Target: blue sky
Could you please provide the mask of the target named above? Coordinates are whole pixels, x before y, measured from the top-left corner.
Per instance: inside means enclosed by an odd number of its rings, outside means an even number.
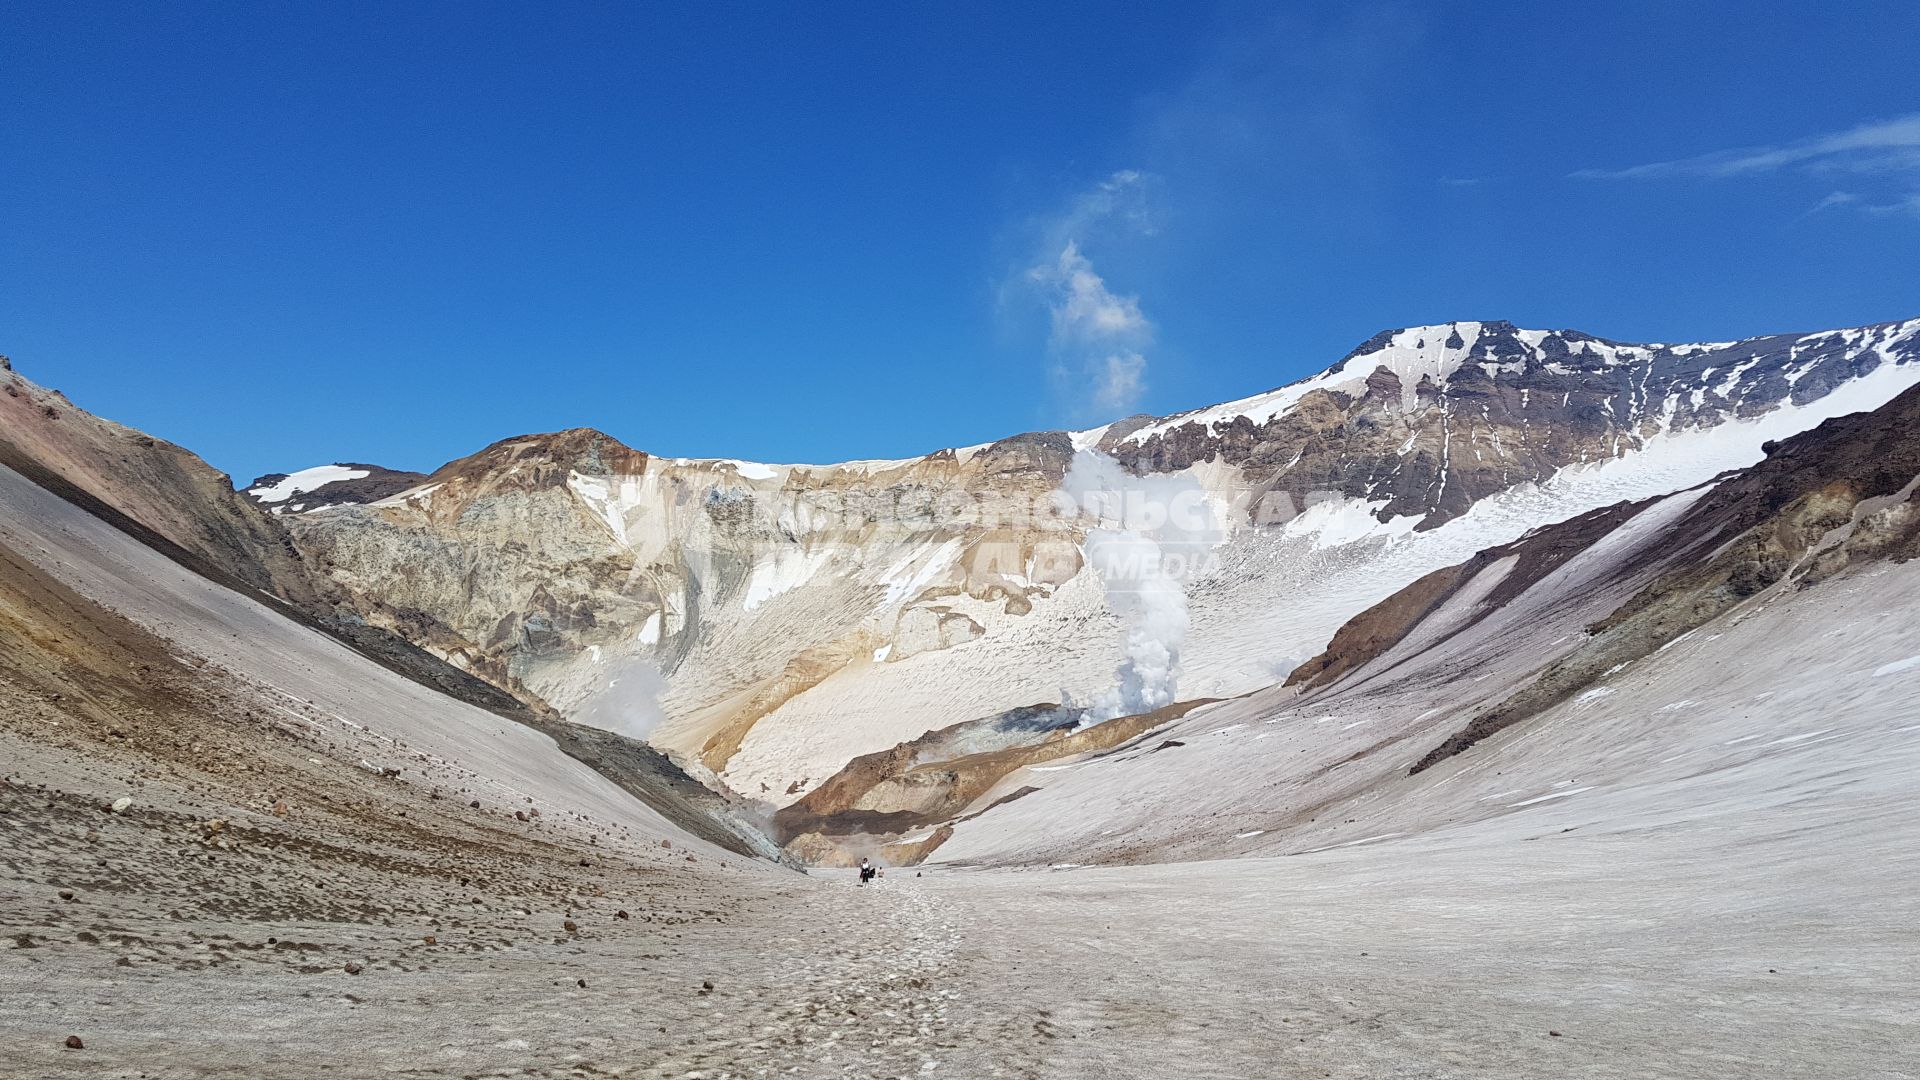
[[[1382,327],[1497,317],[1633,340],[1714,339],[1920,316],[1920,4],[1647,3],[1553,6],[1532,3],[1120,4],[73,4],[15,0],[0,9],[0,353],[85,407],[189,446],[238,478],[341,459],[427,469],[509,434],[591,425],[653,452],[795,462],[898,455],[1141,411],[1168,412],[1255,392],[1318,370]]]

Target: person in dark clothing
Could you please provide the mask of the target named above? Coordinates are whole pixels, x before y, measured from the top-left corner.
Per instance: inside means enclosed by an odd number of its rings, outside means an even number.
[[[867,858],[862,858],[859,867],[859,885],[864,886],[875,878],[878,872],[877,868]]]

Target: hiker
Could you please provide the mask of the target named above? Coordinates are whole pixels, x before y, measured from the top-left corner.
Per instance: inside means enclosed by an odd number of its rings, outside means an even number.
[[[863,857],[860,862],[859,869],[859,883],[863,887],[877,876],[879,870],[868,859]]]

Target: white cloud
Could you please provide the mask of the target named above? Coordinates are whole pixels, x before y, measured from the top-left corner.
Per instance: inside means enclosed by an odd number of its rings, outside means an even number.
[[[1839,207],[1851,207],[1865,213],[1884,216],[1891,215],[1920,217],[1920,191],[1895,198],[1890,201],[1872,201],[1852,191],[1835,191],[1824,197],[1806,212],[1808,216]]]
[[[1900,215],[1920,218],[1920,191],[1897,199],[1891,202],[1867,204],[1862,207],[1866,212],[1885,215]]]
[[[1149,190],[1155,179],[1140,170],[1122,168],[1092,188],[1075,196],[1066,209],[1054,222],[1048,238],[1055,247],[1061,242],[1078,238],[1097,228],[1111,229],[1116,225],[1135,235],[1153,235],[1157,228],[1149,204]]]
[[[1687,176],[1723,178],[1762,173],[1798,166],[1824,171],[1871,172],[1920,171],[1920,113],[1891,119],[1864,123],[1844,131],[1822,135],[1787,144],[1722,151],[1611,170],[1583,169],[1571,175],[1583,179],[1613,180]]]
[[[1120,170],[1071,199],[1058,215],[1045,221],[1039,230],[1040,260],[1026,270],[1022,280],[1045,303],[1050,319],[1049,353],[1052,373],[1080,410],[1112,414],[1136,407],[1146,388],[1147,350],[1155,338],[1155,328],[1135,296],[1114,291],[1083,250],[1088,237],[1152,235],[1154,228],[1146,193],[1152,178],[1136,170]]]
[[[1052,293],[1051,311],[1054,345],[1058,347],[1115,342],[1144,342],[1151,337],[1152,327],[1140,309],[1137,298],[1113,294],[1080,250],[1076,241],[1068,240],[1053,263],[1034,267],[1028,275]]]
[[[1429,49],[1430,17],[1403,0],[1364,3],[1258,5],[1202,35],[1185,76],[1152,86],[1128,104],[1132,124],[1110,144],[1128,165],[1047,206],[1047,217],[1020,221],[997,295],[1003,311],[1033,315],[1064,301],[1060,262],[1071,246],[1114,306],[1097,303],[1100,293],[1089,290],[1082,297],[1099,320],[1059,312],[1045,365],[1056,394],[1078,420],[1101,422],[1138,406],[1157,364],[1164,365],[1151,295],[1142,301],[1122,259],[1138,255],[1141,238],[1166,236],[1153,244],[1158,272],[1216,262],[1223,242],[1240,259],[1276,260],[1284,256],[1245,230],[1247,207],[1302,207],[1325,235],[1386,237],[1399,221],[1384,183],[1398,151],[1377,114]],[[1258,290],[1236,279],[1211,300],[1221,306],[1272,303]],[[1077,331],[1095,325],[1127,331],[1109,340],[1086,340]],[[1500,176],[1459,178],[1496,185]]]

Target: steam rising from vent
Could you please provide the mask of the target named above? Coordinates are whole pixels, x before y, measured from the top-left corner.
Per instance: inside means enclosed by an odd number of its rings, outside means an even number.
[[[1186,582],[1202,570],[1212,548],[1224,538],[1222,527],[1200,483],[1188,476],[1159,474],[1137,477],[1097,450],[1078,451],[1055,497],[1065,513],[1085,518],[1089,526],[1082,548],[1089,564],[1100,577],[1110,607],[1127,624],[1123,659],[1116,669],[1114,683],[1097,697],[1081,726],[1161,708],[1176,701],[1178,668],[1189,625]]]
[[[1089,533],[1085,545],[1088,560],[1102,580],[1110,605],[1127,623],[1125,657],[1115,672],[1115,683],[1096,699],[1087,720],[1094,723],[1119,716],[1150,712],[1175,701],[1179,660],[1190,622],[1184,586],[1160,569],[1161,545],[1137,534],[1099,528]]]
[[[665,678],[654,664],[645,659],[633,658],[607,667],[608,673],[600,689],[578,707],[570,718],[574,722],[608,731],[643,742],[665,717],[658,696],[668,687]]]

